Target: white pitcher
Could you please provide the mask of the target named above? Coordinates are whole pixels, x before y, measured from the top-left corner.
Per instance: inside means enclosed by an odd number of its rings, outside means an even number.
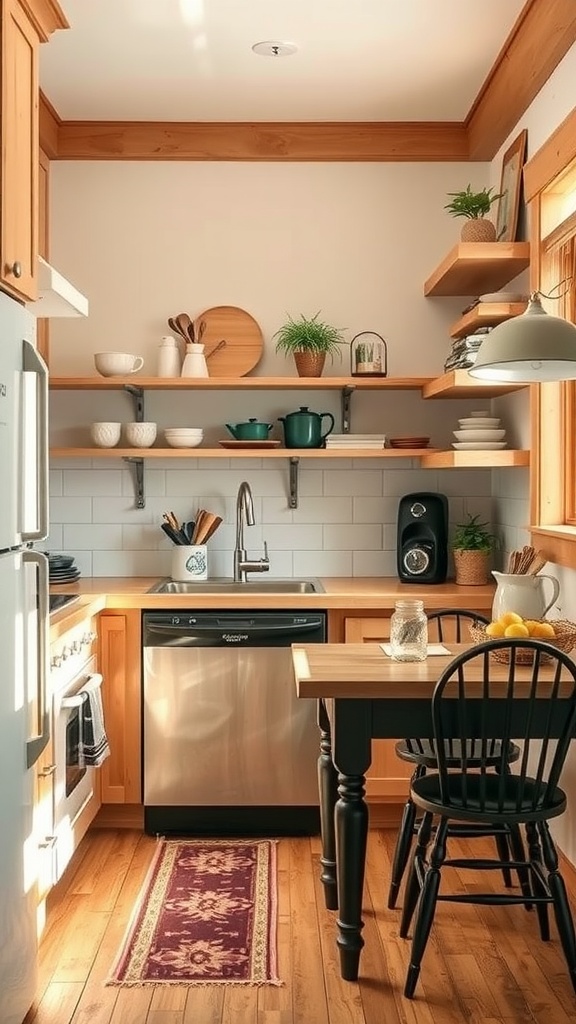
[[[533,619],[542,619],[556,601],[559,595],[560,585],[556,577],[548,575],[508,574],[491,571],[497,583],[497,587],[492,606],[492,619],[496,620],[506,611],[516,612],[524,618]],[[547,603],[544,591],[544,583],[548,579],[552,585],[552,596]]]

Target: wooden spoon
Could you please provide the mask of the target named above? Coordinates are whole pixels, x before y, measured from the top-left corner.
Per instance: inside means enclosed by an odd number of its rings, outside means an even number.
[[[194,326],[190,317],[187,313],[179,313],[174,319],[183,337],[188,341],[193,340],[193,337],[190,336],[189,329]]]
[[[222,518],[212,513],[205,511],[201,519],[200,527],[197,533],[195,543],[201,544],[205,543],[218,527],[222,521]]]

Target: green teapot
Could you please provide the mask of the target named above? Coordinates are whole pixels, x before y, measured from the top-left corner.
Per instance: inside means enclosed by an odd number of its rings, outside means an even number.
[[[235,425],[226,424],[227,429],[236,440],[243,441],[249,441],[266,440],[273,425],[258,421],[256,418],[250,418],[247,422],[239,423]]]
[[[301,407],[298,411],[291,413],[284,417],[279,417],[279,421],[283,423],[286,448],[318,448],[322,447],[325,439],[334,427],[334,418],[331,413],[317,413],[310,411],[308,407]],[[322,422],[325,417],[330,421],[329,428],[322,433]]]

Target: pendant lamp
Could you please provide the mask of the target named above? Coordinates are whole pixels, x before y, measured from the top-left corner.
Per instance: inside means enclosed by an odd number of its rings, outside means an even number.
[[[550,315],[544,309],[540,300],[540,293],[534,292],[524,313],[501,323],[490,332],[479,348],[476,361],[469,371],[470,376],[484,380],[527,383],[576,379],[576,326],[565,319]]]

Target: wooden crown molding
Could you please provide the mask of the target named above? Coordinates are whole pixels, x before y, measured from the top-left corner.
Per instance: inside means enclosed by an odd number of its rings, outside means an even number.
[[[553,71],[576,40],[576,0],[527,0],[491,71],[464,122],[304,122],[229,123],[61,121],[54,110],[50,139],[57,145],[53,159],[86,160],[190,160],[295,161],[480,161],[492,159]],[[56,0],[24,0],[28,4],[57,8]]]
[[[576,106],[524,167],[524,193],[526,202],[530,202],[576,159]]]
[[[56,0],[20,0],[21,5],[25,10],[31,22],[35,27],[41,42],[47,42],[51,34],[58,29],[66,29],[70,27],[65,15]]]
[[[58,158],[63,159],[115,160],[190,160],[298,161],[439,161],[467,159],[466,133],[461,123],[401,122],[388,123],[353,122],[292,123],[288,122],[236,123],[112,122],[62,122],[58,135]]]
[[[469,160],[491,160],[576,39],[576,3],[572,0],[528,0],[515,24],[466,120],[469,143]]]
[[[42,91],[40,91],[39,104],[39,142],[40,148],[49,159],[53,160],[58,159],[59,149],[59,131],[62,123],[54,108],[46,97]]]

